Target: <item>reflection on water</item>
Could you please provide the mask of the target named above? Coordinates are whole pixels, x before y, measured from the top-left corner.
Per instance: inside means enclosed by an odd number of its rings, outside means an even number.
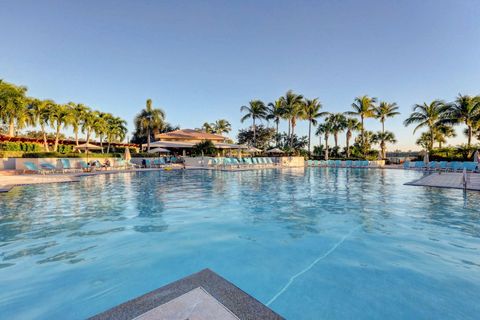
[[[412,240],[412,234],[426,235],[421,241],[426,255],[458,263],[467,268],[477,268],[480,262],[468,255],[456,256],[436,251],[430,247],[435,242],[475,253],[479,248],[468,243],[470,238],[480,239],[480,195],[475,192],[407,186],[402,184],[418,177],[419,173],[399,170],[381,170],[318,168],[314,169],[295,168],[287,170],[272,170],[229,172],[195,171],[141,172],[85,177],[79,183],[21,187],[0,196],[0,277],[24,281],[26,287],[30,286],[36,272],[43,273],[45,278],[54,280],[68,270],[76,271],[70,282],[70,287],[78,284],[78,273],[91,277],[109,273],[112,266],[125,268],[139,261],[154,270],[172,264],[167,270],[185,269],[191,271],[188,263],[198,263],[198,268],[210,266],[201,264],[206,261],[222,266],[230,262],[220,259],[233,250],[239,250],[239,257],[251,254],[252,246],[265,254],[276,244],[280,257],[290,257],[293,252],[283,253],[283,245],[305,241],[313,237],[320,239],[316,246],[333,237],[331,231],[339,228],[349,230],[358,224],[365,235],[396,237],[403,241],[398,247]],[[28,290],[18,288],[18,296],[0,296],[0,306],[25,300]],[[88,299],[97,294],[81,287],[76,294],[85,294]],[[104,294],[115,296],[116,285],[103,289]],[[257,271],[271,268],[265,260],[266,268],[260,262],[255,265]],[[44,284],[36,284],[39,292],[47,290]],[[11,282],[11,291],[18,287],[18,282]],[[236,263],[229,268],[234,270]]]

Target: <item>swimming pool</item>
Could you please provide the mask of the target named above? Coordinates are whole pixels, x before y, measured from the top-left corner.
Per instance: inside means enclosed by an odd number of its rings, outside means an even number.
[[[311,168],[236,172],[185,171],[129,173],[88,177],[77,183],[20,187],[0,197],[0,319],[82,319],[204,268],[210,268],[289,319],[478,319],[480,309],[480,193],[407,186],[402,185],[421,176],[417,171]]]

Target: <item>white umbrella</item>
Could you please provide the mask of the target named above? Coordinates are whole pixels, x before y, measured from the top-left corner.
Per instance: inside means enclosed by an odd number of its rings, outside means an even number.
[[[91,150],[103,150],[103,147],[102,147],[88,143],[84,143],[74,147],[75,150],[83,150],[86,152],[87,158],[87,163],[88,161],[88,151]]]
[[[151,150],[147,152],[149,153],[169,153],[171,152],[167,149],[161,148],[160,147],[156,148],[150,149]]]
[[[260,152],[263,151],[259,149],[254,147],[249,147],[244,151],[252,153],[256,152]]]
[[[278,148],[274,148],[269,150],[268,149],[267,153],[273,153],[282,154],[285,152]]]
[[[479,160],[479,151],[477,150],[474,154],[474,162],[477,162],[478,164]]]

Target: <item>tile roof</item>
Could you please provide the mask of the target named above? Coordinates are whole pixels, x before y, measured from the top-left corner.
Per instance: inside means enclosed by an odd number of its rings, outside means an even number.
[[[187,140],[191,139],[198,140],[210,140],[223,141],[227,139],[226,137],[220,135],[214,134],[198,131],[191,129],[180,129],[182,130],[177,130],[165,133],[159,134],[154,137],[157,139],[183,139]]]

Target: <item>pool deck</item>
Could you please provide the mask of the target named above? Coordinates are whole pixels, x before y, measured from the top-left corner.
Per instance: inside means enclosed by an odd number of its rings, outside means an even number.
[[[463,173],[455,172],[449,172],[447,173],[432,173],[425,176],[417,180],[405,184],[407,185],[418,186],[434,187],[443,188],[464,189],[463,180]],[[466,189],[471,190],[480,191],[480,174],[474,173],[467,173],[467,184]]]
[[[209,269],[205,269],[199,272],[174,282],[94,316],[89,320],[127,320],[131,319],[142,320],[232,320],[244,319],[257,320],[282,320],[283,318],[257,300]]]

